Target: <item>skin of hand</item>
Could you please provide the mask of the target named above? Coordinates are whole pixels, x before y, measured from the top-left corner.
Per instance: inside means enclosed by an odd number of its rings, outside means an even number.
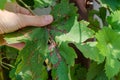
[[[14,3],[7,3],[6,5],[6,9],[4,10],[0,10],[0,34],[2,34],[16,31],[17,30],[27,26],[44,26],[49,24],[53,21],[53,17],[50,15],[35,16],[31,15],[29,11],[26,9],[19,6],[18,4]]]
[[[34,16],[26,9],[20,6],[16,3],[7,3],[5,7],[5,10],[0,10],[0,34],[2,34],[16,31],[17,30],[27,26],[37,26],[41,27],[49,24],[53,21],[53,17],[50,15]],[[6,44],[6,45],[19,49],[19,50],[23,48],[24,47],[24,43],[18,43],[14,44]]]

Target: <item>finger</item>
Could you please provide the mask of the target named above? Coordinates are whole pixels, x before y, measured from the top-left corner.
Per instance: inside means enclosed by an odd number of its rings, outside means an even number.
[[[15,31],[21,28],[28,26],[44,26],[49,24],[53,21],[53,17],[50,15],[36,16],[25,15],[21,14],[16,14],[11,12],[5,11],[7,10],[1,11],[0,9],[0,34],[2,34]]]
[[[5,6],[5,9],[8,11],[18,13],[29,15],[32,15],[29,10],[26,9],[22,7],[16,3],[7,2]]]
[[[21,21],[23,24],[24,25],[26,25],[22,27],[29,26],[44,26],[49,24],[53,21],[53,17],[50,15],[37,16],[33,16],[23,15],[19,14],[18,16],[20,17]]]
[[[16,12],[19,13],[28,15],[32,15],[30,11],[25,8],[22,7],[16,3]]]

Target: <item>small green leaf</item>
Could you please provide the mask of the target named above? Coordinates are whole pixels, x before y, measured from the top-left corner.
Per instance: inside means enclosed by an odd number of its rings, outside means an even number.
[[[105,67],[106,72],[105,72],[109,79],[118,74],[119,71],[120,73],[120,63],[118,59],[111,57],[107,57]]]
[[[116,11],[114,12],[107,18],[107,22],[111,25],[112,29],[113,29],[119,32],[120,30],[120,18],[119,14],[120,16],[120,11]]]
[[[77,56],[73,48],[68,46],[68,43],[66,42],[63,43],[62,42],[59,48],[60,52],[60,55],[65,59],[67,64],[71,66],[74,66],[75,62],[75,58],[77,58]]]

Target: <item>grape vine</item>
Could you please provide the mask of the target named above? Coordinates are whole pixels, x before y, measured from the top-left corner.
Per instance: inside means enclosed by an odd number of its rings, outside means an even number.
[[[23,42],[25,43],[25,47],[21,50],[16,49],[12,47],[5,45],[1,45],[0,48],[0,70],[1,68],[0,75],[0,80],[8,80],[6,79],[15,80],[120,80],[120,44],[119,46],[120,38],[120,32],[119,34],[120,26],[120,16],[119,18],[120,12],[120,1],[116,0],[112,1],[113,0],[99,0],[98,3],[101,7],[97,10],[89,10],[88,13],[88,21],[82,20],[78,20],[79,16],[78,11],[78,9],[73,2],[71,4],[69,0],[29,0],[31,1],[25,0],[17,0],[17,2],[21,5],[25,7],[33,13],[32,9],[39,7],[40,8],[46,8],[50,6],[51,10],[50,14],[53,15],[54,19],[53,23],[42,28],[33,27],[29,28],[25,28],[15,32],[7,34],[2,35],[1,40],[0,39],[1,43],[3,39],[9,44]],[[81,53],[85,58],[90,60],[88,68],[87,68],[80,63],[76,63],[76,59],[78,58],[78,54],[74,47],[70,46],[70,44],[73,44]],[[1,0],[0,4],[0,8],[4,10],[4,6],[7,1],[8,0]],[[94,19],[94,15],[96,15],[101,19],[102,23],[103,26],[101,28],[99,21]],[[5,74],[7,74],[7,78],[3,78]],[[10,0],[11,2],[13,1],[14,3],[14,0]],[[10,72],[8,73],[4,73],[8,71]],[[109,13],[109,15],[106,14]]]

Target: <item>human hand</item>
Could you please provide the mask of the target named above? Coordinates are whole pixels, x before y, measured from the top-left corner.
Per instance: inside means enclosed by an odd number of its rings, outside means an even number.
[[[1,11],[3,10],[0,10],[0,34],[2,34],[12,32],[27,26],[39,26],[41,27],[49,24],[53,21],[53,17],[50,15],[37,16],[33,16],[28,10],[20,6],[16,3],[7,3],[5,7],[5,10]],[[17,43],[13,44],[5,44],[5,45],[16,48],[20,50],[24,47],[25,44],[23,43]]]
[[[12,32],[27,26],[44,26],[49,24],[53,21],[53,17],[50,15],[36,16],[31,15],[31,13],[26,9],[20,6],[16,3],[7,3],[6,6],[5,10],[0,10],[0,34],[2,34]]]

